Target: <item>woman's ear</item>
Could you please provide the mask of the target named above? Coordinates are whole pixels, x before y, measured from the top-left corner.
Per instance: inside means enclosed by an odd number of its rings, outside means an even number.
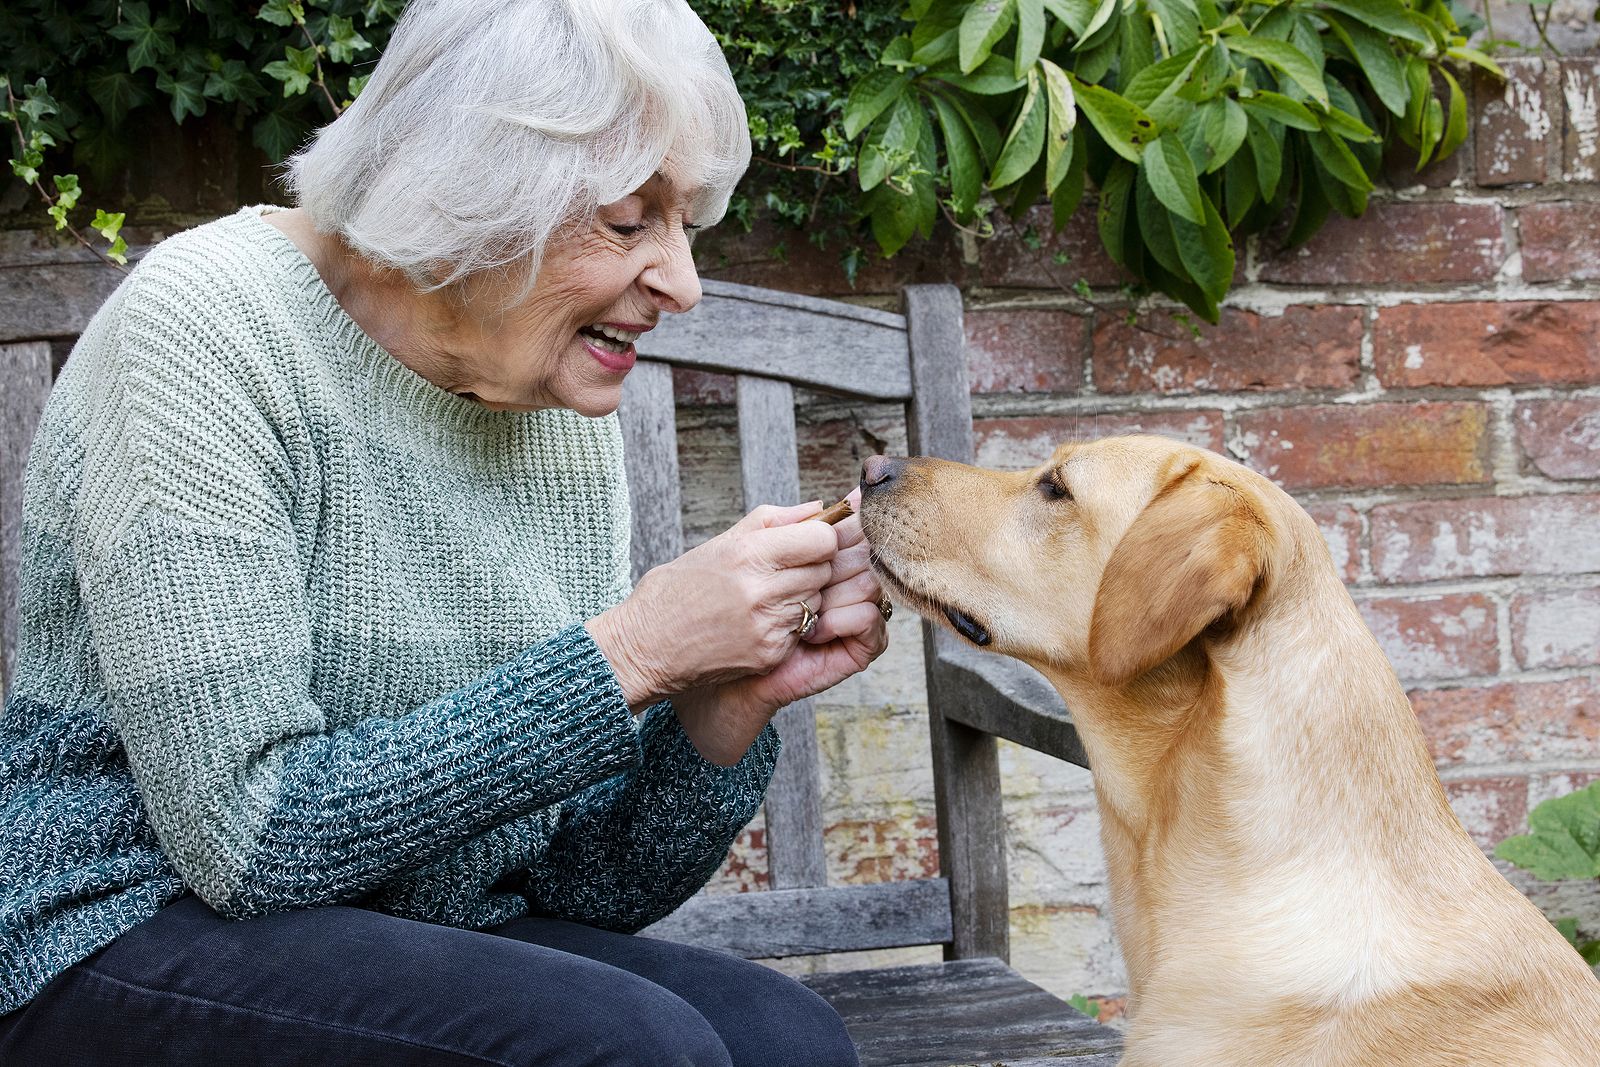
[[[1140,514],[1115,547],[1097,589],[1089,633],[1089,671],[1097,683],[1121,686],[1169,659],[1218,618],[1247,604],[1266,566],[1267,526],[1240,489],[1208,478],[1194,467],[1169,483]]]

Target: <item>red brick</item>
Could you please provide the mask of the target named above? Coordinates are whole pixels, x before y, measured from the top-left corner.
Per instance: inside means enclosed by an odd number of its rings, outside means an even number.
[[[1490,851],[1504,839],[1526,832],[1528,811],[1528,780],[1521,777],[1490,777],[1445,781],[1444,788],[1453,809],[1465,828],[1480,847]]]
[[[1052,209],[1047,203],[1036,206],[1014,225],[1004,222],[998,223],[995,236],[981,243],[979,249],[981,284],[988,286],[1069,290],[1081,279],[1093,286],[1121,285],[1128,276],[1108,255],[1100,241],[1092,204],[1085,203],[1079,207],[1060,234],[1053,234]],[[1041,248],[1031,249],[1017,237],[1030,225],[1041,240]],[[1059,264],[1054,261],[1058,253],[1066,258]]]
[[[1525,205],[1517,210],[1516,215],[1521,241],[1523,278],[1531,282],[1600,280],[1600,206],[1592,202],[1552,202]]]
[[[764,890],[770,887],[770,881],[764,826],[748,827],[739,834],[731,846],[722,866],[707,885],[706,890],[711,893],[731,893]]]
[[[1491,479],[1488,461],[1488,413],[1484,404],[1465,402],[1403,404],[1325,405],[1240,412],[1235,418],[1245,462],[1287,488],[1364,487],[1485,483]]]
[[[1440,765],[1483,764],[1543,760],[1591,760],[1600,742],[1600,678],[1576,677],[1557,681],[1524,683],[1509,682],[1483,687],[1411,691],[1410,698],[1433,756]]]
[[[1348,583],[1356,581],[1360,574],[1361,516],[1353,507],[1342,504],[1313,504],[1305,509],[1318,525],[1327,543],[1335,566],[1344,581]]]
[[[1321,285],[1395,283],[1405,285],[1450,282],[1487,281],[1494,278],[1505,256],[1501,206],[1493,204],[1374,201],[1359,219],[1334,217],[1305,245],[1273,254],[1259,273],[1262,281]]]
[[[824,832],[830,864],[835,881],[851,884],[862,884],[935,877],[940,873],[936,821],[932,814],[920,813],[906,818],[848,819],[829,824]]]
[[[1600,479],[1600,398],[1574,398],[1526,402],[1517,407],[1515,420],[1518,441],[1523,453],[1538,472],[1553,479]]]
[[[1088,319],[1084,316],[1057,310],[973,310],[964,315],[969,377],[972,393],[1077,393],[1083,386],[1083,363],[1088,341]]]
[[[1045,462],[1060,444],[1070,441],[1089,441],[1122,434],[1147,433],[1170,437],[1216,451],[1223,446],[1223,415],[1215,410],[1154,411],[1137,414],[1089,414],[980,419],[974,421],[976,463],[981,466],[1006,469],[1024,469]]]
[[[1374,361],[1379,380],[1388,387],[1453,386],[1487,386],[1513,384],[1586,383],[1600,381],[1600,302],[1575,301],[1567,302],[1478,302],[1397,306],[1379,310],[1374,331]]]
[[[1499,659],[1495,602],[1480,593],[1423,597],[1399,597],[1364,600],[1357,605],[1399,676],[1407,682],[1442,680],[1499,673]]]
[[[1518,664],[1528,669],[1592,666],[1600,663],[1600,587],[1519,594],[1511,603],[1513,647]]]
[[[1232,309],[1224,310],[1218,326],[1199,325],[1197,335],[1167,312],[1150,312],[1131,325],[1121,316],[1105,316],[1095,331],[1093,364],[1096,389],[1104,393],[1154,392],[1171,394],[1218,391],[1345,388],[1357,384],[1363,309],[1343,306],[1309,307],[1295,306],[1274,317]]]
[[[1559,771],[1545,774],[1535,774],[1529,776],[1528,800],[1530,811],[1546,800],[1565,795],[1585,787],[1600,778],[1600,773],[1571,771],[1563,772]]]
[[[1600,182],[1600,111],[1595,104],[1600,98],[1600,60],[1593,57],[1570,57],[1562,60],[1560,68],[1561,89],[1566,105],[1566,119],[1564,125],[1564,180],[1571,182]]]
[[[1551,115],[1560,116],[1559,100],[1554,97],[1543,59],[1525,57],[1503,60],[1500,65],[1506,76],[1503,81],[1483,73],[1474,78],[1478,109],[1475,131],[1476,178],[1479,185],[1496,186],[1517,183],[1538,183],[1546,180],[1547,145],[1553,125]]]
[[[1500,575],[1581,573],[1600,570],[1600,495],[1585,494],[1436,500],[1380,505],[1369,514],[1374,574],[1382,581],[1403,582]]]

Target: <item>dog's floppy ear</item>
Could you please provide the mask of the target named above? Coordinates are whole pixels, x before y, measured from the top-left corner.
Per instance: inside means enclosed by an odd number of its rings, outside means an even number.
[[[1240,489],[1210,479],[1194,467],[1174,479],[1148,504],[1115,547],[1097,589],[1089,635],[1089,670],[1096,681],[1106,685],[1123,685],[1170,658],[1213,622],[1248,603],[1265,566],[1265,526]]]

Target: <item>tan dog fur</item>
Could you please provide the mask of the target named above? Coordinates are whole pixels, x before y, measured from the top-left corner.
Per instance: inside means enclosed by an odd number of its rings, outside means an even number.
[[[991,649],[1025,660],[1051,680],[1071,710],[1092,764],[1116,928],[1130,976],[1129,1023],[1123,1067],[1595,1067],[1600,1064],[1600,981],[1534,906],[1502,878],[1454,818],[1402,687],[1344,587],[1317,526],[1292,499],[1265,478],[1209,452],[1149,436],[1065,445],[1039,469],[1007,474],[924,458],[909,460],[891,481],[865,491],[862,522],[886,589],[934,619],[951,606],[976,619],[992,636]],[[1072,496],[1053,500],[1052,478]]]

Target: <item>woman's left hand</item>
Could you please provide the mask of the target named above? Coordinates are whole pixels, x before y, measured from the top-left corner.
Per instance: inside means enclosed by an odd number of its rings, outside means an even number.
[[[840,541],[828,585],[822,589],[816,627],[782,663],[764,675],[751,675],[680,696],[675,702],[681,716],[712,717],[724,728],[700,731],[700,735],[719,738],[715,751],[700,750],[711,761],[728,765],[740,759],[755,736],[733,726],[734,722],[762,722],[785,705],[828,689],[864,669],[887,647],[886,621],[878,604],[884,595],[869,565],[869,548],[862,533],[859,514],[854,512],[833,527]],[[859,509],[860,487],[846,497],[853,509]]]

